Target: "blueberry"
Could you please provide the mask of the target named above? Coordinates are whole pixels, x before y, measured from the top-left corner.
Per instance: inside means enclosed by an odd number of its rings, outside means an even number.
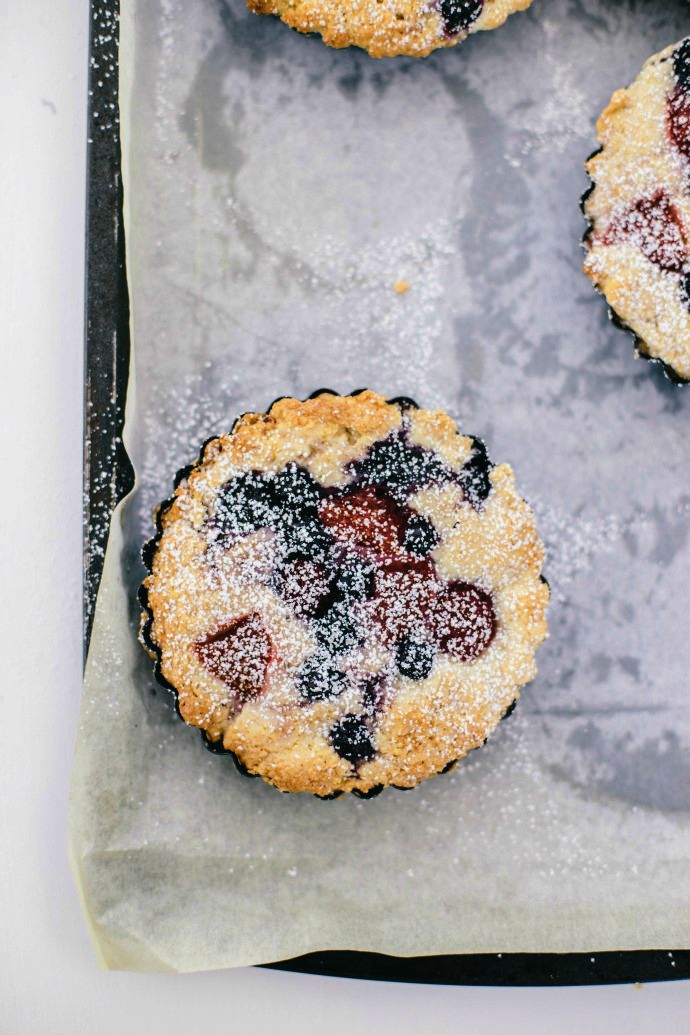
[[[231,480],[220,490],[215,509],[214,522],[222,534],[246,534],[261,528],[274,527],[280,515],[272,498],[270,481],[257,472],[249,472]]]
[[[408,552],[420,557],[426,557],[439,542],[439,537],[431,521],[421,515],[415,514],[410,519],[407,525],[404,538],[404,547]]]
[[[297,687],[302,697],[308,700],[317,700],[330,699],[338,696],[346,688],[346,677],[336,666],[332,658],[324,651],[318,650],[307,659],[297,676]]]
[[[309,472],[304,468],[294,463],[290,463],[271,479],[271,491],[276,502],[280,507],[295,511],[316,507],[320,497],[319,487]]]
[[[433,666],[435,651],[432,645],[424,641],[410,637],[405,637],[397,644],[395,658],[398,669],[402,675],[415,680],[421,680],[427,678]]]
[[[414,491],[426,485],[447,481],[449,476],[448,468],[436,454],[419,446],[412,445],[407,441],[404,433],[394,432],[388,438],[375,443],[370,448],[364,458],[349,465],[349,469],[360,483],[386,487],[398,502],[402,502]]]
[[[361,632],[358,623],[350,605],[347,601],[333,601],[325,611],[322,616],[313,621],[312,626],[318,642],[324,646],[332,654],[337,655],[346,654],[361,642]]]
[[[335,595],[346,600],[359,600],[373,596],[374,587],[375,567],[364,563],[356,557],[348,557],[336,571],[332,585]]]
[[[316,517],[306,518],[297,511],[290,515],[291,520],[283,520],[278,529],[278,534],[286,553],[293,553],[314,561],[324,561],[328,558],[333,542],[333,538]]]
[[[478,18],[482,11],[484,4],[484,0],[441,0],[441,13],[446,34],[450,36],[466,29]]]
[[[339,756],[354,764],[373,758],[376,752],[372,742],[370,732],[363,717],[352,714],[347,714],[334,725],[330,732],[330,738],[334,749]]]
[[[690,309],[690,272],[681,277],[681,296],[683,304]]]
[[[690,87],[690,39],[686,39],[682,44],[673,54],[673,61],[674,73],[679,84],[686,88]]]
[[[463,467],[458,479],[460,483],[466,498],[475,509],[479,509],[490,493],[492,487],[490,477],[490,473],[494,466],[489,458],[485,444],[479,438],[473,437],[473,452],[471,458]]]

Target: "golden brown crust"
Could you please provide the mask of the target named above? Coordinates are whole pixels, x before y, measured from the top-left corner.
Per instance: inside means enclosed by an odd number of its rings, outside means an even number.
[[[410,506],[433,522],[441,541],[432,554],[441,577],[476,584],[492,594],[499,629],[487,650],[470,663],[439,655],[428,678],[417,681],[387,670],[386,702],[374,735],[377,755],[355,767],[335,752],[328,731],[358,705],[350,689],[334,699],[302,702],[295,690],[295,675],[315,646],[309,627],[280,599],[262,573],[273,565],[271,534],[260,530],[239,540],[210,566],[205,527],[219,488],[244,471],[279,472],[291,460],[307,468],[322,485],[345,485],[351,477],[344,467],[403,424],[403,411],[369,390],[356,396],[320,395],[305,402],[285,398],[264,414],[246,414],[230,433],[208,444],[200,461],[177,488],[173,502],[159,519],[160,535],[145,584],[151,618],[146,637],[159,656],[160,672],[177,692],[181,717],[233,752],[247,769],[286,791],[305,791],[326,796],[340,790],[366,792],[379,785],[414,786],[481,744],[535,672],[534,652],[546,635],[547,586],[539,576],[544,555],[529,506],[517,495],[512,470],[505,464],[490,470],[491,490],[480,509],[470,505],[458,485],[423,489],[410,497]],[[264,693],[237,710],[225,685],[202,664],[193,647],[210,632],[249,612],[260,612],[274,646]],[[406,414],[410,442],[433,449],[451,469],[460,472],[473,454],[473,440],[459,434],[453,421],[441,411],[413,410]],[[380,673],[389,662],[374,641],[359,663],[368,674]]]
[[[688,161],[674,148],[668,129],[669,100],[676,86],[672,57],[680,44],[675,44],[650,58],[629,88],[617,90],[597,121],[597,136],[602,148],[585,165],[593,184],[583,208],[592,229],[585,240],[586,255],[584,270],[591,281],[604,295],[619,320],[637,335],[639,352],[662,361],[682,379],[690,379],[690,309],[683,292],[682,279],[688,272],[681,268],[666,269],[651,260],[640,245],[639,234],[617,234],[610,231],[642,199],[663,198],[662,204],[672,206],[682,234],[690,244],[690,197],[688,193]]]
[[[404,55],[416,57],[426,56],[437,48],[453,46],[474,32],[498,27],[514,12],[527,9],[533,0],[485,0],[482,11],[468,29],[449,36],[445,32],[439,4],[426,0],[335,0],[247,0],[249,7],[258,14],[275,14],[294,29],[303,33],[319,33],[327,45],[336,48],[355,46],[360,47],[376,58]]]

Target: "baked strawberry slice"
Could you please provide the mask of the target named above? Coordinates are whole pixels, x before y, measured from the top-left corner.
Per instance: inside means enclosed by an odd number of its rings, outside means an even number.
[[[668,132],[674,146],[686,159],[690,159],[690,94],[685,86],[678,86],[668,98]]]
[[[403,546],[407,520],[407,509],[396,504],[391,497],[370,486],[364,486],[343,494],[327,497],[320,504],[319,515],[322,522],[339,542],[353,551],[384,564],[406,559],[408,555]]]
[[[686,268],[688,261],[688,252],[686,234],[681,214],[666,192],[660,189],[651,196],[639,199],[612,222],[601,238],[602,243],[609,246],[630,241],[637,246],[644,256],[663,271],[680,273]]]
[[[441,593],[437,595],[430,610],[430,628],[439,650],[463,661],[470,661],[480,656],[488,647],[496,635],[497,623],[491,594],[475,585],[463,582],[454,582],[448,584]]]
[[[368,604],[372,619],[380,629],[383,642],[388,645],[393,645],[406,635],[413,633],[424,636],[424,631],[432,617],[440,587],[436,577],[435,566],[432,560],[428,559],[398,563],[381,569],[376,573],[374,599]]]
[[[295,556],[286,558],[274,575],[275,588],[280,595],[299,617],[306,618],[316,614],[330,591],[330,581],[326,569],[321,565],[305,557]]]
[[[227,686],[236,705],[240,707],[257,697],[265,688],[267,668],[272,656],[272,642],[259,614],[254,612],[240,617],[194,645],[194,651],[204,667]]]

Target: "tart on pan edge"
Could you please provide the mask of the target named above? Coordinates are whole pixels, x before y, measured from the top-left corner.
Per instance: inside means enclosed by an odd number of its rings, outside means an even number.
[[[582,210],[590,226],[585,236],[585,273],[607,300],[615,323],[634,334],[638,355],[661,363],[667,376],[677,384],[690,381],[690,37],[651,57],[630,87],[616,91],[597,123],[597,134],[601,147],[587,160],[586,169],[592,183],[582,200]]]
[[[323,390],[306,400],[280,399],[264,414],[243,414],[230,433],[207,441],[197,462],[179,474],[174,496],[157,510],[157,535],[143,548],[148,574],[139,593],[143,608],[141,637],[163,683],[175,692],[181,718],[201,729],[210,748],[231,752],[243,772],[261,777],[281,790],[333,797],[348,791],[367,798],[389,785],[407,789],[448,768],[487,738],[536,672],[534,652],[546,635],[547,584],[541,575],[543,551],[530,508],[518,495],[510,466],[492,465],[480,440],[461,435],[446,413],[420,409],[408,399],[386,401],[369,389],[343,397]]]
[[[303,33],[319,33],[326,44],[337,49],[353,45],[362,48],[375,58],[399,56],[424,57],[437,48],[453,46],[473,32],[498,28],[512,13],[528,8],[533,0],[247,0],[249,6],[255,13],[276,15],[289,26]]]

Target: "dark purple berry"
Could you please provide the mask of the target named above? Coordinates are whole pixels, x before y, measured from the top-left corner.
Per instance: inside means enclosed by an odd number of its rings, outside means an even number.
[[[685,88],[690,88],[690,38],[687,38],[673,54],[673,66],[675,76],[679,84]]]
[[[375,568],[353,556],[346,559],[338,568],[335,574],[332,585],[333,591],[336,596],[344,600],[352,601],[364,599],[372,596],[374,589]]]
[[[337,697],[346,687],[346,676],[336,666],[332,658],[324,650],[318,650],[306,660],[297,676],[297,687],[302,697],[310,701],[329,699]]]
[[[449,469],[434,452],[408,442],[404,432],[394,432],[386,439],[373,444],[363,459],[350,464],[349,469],[357,481],[363,484],[386,488],[398,503],[402,503],[413,492],[425,486],[450,480]]]
[[[426,557],[439,543],[439,537],[431,521],[421,515],[415,514],[410,519],[407,525],[404,538],[404,546],[407,552],[419,557]]]
[[[669,97],[667,104],[667,128],[670,139],[675,148],[686,160],[690,160],[690,80],[686,79],[684,83],[679,83]]]
[[[346,654],[355,648],[361,641],[361,631],[350,604],[345,601],[334,601],[321,616],[314,620],[311,624],[318,642],[332,654],[337,655]]]
[[[354,765],[358,763],[372,758],[376,753],[371,739],[371,735],[364,719],[359,715],[347,714],[333,726],[330,733],[331,742],[336,753]]]
[[[463,467],[458,478],[466,498],[474,508],[478,509],[488,496],[491,490],[490,473],[494,465],[489,458],[485,444],[479,439],[472,436],[473,448],[473,453],[470,459]]]
[[[443,20],[445,33],[451,36],[468,29],[481,14],[484,4],[484,0],[442,0],[440,7]]]
[[[274,501],[271,490],[270,480],[259,473],[249,472],[231,480],[220,491],[216,505],[213,522],[221,536],[235,536],[248,534],[261,528],[274,527],[279,522],[280,512]]]
[[[287,553],[296,554],[317,562],[324,562],[328,559],[333,543],[333,538],[316,517],[306,519],[296,511],[289,519],[279,524],[276,530],[283,549]]]
[[[682,215],[666,190],[662,187],[651,195],[637,200],[612,221],[600,239],[603,245],[614,245],[632,239],[639,250],[647,259],[666,272],[684,273],[687,263],[687,250],[686,233]],[[690,146],[690,138],[686,124],[682,130],[682,139],[675,141],[680,150]]]
[[[304,468],[294,463],[290,463],[270,480],[271,491],[278,506],[282,509],[288,509],[292,511],[302,511],[306,508],[316,508],[320,498],[320,488],[309,472]]]
[[[402,675],[415,680],[421,680],[427,678],[433,666],[435,651],[432,644],[410,637],[405,637],[397,645],[395,655],[396,665]]]
[[[690,272],[681,277],[680,285],[682,302],[690,310]]]

